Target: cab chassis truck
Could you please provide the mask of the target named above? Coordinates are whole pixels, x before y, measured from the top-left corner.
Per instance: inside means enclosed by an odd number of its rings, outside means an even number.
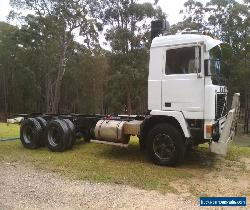
[[[84,137],[85,141],[89,141],[93,139],[128,145],[131,134],[139,137],[140,150],[146,150],[149,157],[156,164],[166,166],[174,166],[181,163],[185,156],[185,152],[189,147],[207,142],[214,143],[219,143],[220,136],[228,116],[227,107],[227,88],[222,81],[221,66],[220,60],[211,54],[211,50],[219,46],[222,42],[209,36],[187,31],[174,35],[165,35],[161,34],[163,27],[158,30],[152,22],[152,29],[157,35],[161,35],[153,39],[151,44],[148,81],[148,111],[146,115],[119,115],[115,116],[95,115],[67,114],[56,115],[52,114],[31,114],[21,115],[24,119],[21,124],[20,131],[20,138],[22,143],[25,148],[33,149],[46,145],[52,152],[62,152],[73,147],[77,137]],[[232,124],[232,119],[228,124],[229,129]]]

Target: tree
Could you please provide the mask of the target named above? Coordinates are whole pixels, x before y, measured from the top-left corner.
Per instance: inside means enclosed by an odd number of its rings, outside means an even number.
[[[185,9],[180,11],[181,14],[184,14],[184,18],[185,26],[188,22],[192,29],[195,29],[199,31],[205,28],[204,16],[205,16],[206,9],[202,3],[198,1],[190,0],[184,3],[184,5]]]
[[[91,51],[86,47],[76,42],[69,51],[71,55],[66,67],[68,70],[65,74],[63,81],[63,91],[62,98],[64,102],[64,106],[67,110],[71,110],[74,112],[79,112],[87,114],[92,113],[105,113],[104,105],[105,103],[106,87],[109,76],[109,67],[107,59],[105,52],[101,52],[98,54],[93,55]]]
[[[120,0],[116,1],[112,0],[105,0],[103,3],[103,11],[102,15],[103,19],[103,24],[110,26],[106,33],[106,40],[109,41],[112,51],[111,61],[112,77],[109,85],[112,90],[108,96],[107,96],[116,108],[113,110],[118,112],[126,105],[128,114],[132,114],[132,105],[135,101],[137,90],[136,92],[135,87],[141,88],[136,85],[145,79],[145,75],[147,75],[148,53],[148,48],[150,44],[149,28],[150,19],[155,18],[163,19],[166,17],[159,7],[154,8],[152,4],[148,3],[140,4],[133,0]],[[118,96],[115,98],[111,97],[114,95]],[[139,55],[146,55],[143,58]],[[141,98],[141,102],[145,100]]]
[[[96,37],[98,33],[95,33],[96,28],[94,25],[97,23],[90,18],[94,10],[90,7],[94,5],[94,1],[74,0],[66,0],[62,1],[54,0],[11,0],[10,2],[12,7],[18,9],[23,8],[33,10],[35,14],[39,16],[39,24],[41,28],[44,28],[51,33],[44,35],[50,35],[57,43],[56,47],[57,51],[57,69],[55,77],[52,82],[50,80],[48,89],[51,89],[50,94],[51,96],[50,111],[56,114],[59,110],[59,106],[61,91],[61,87],[63,78],[65,71],[66,62],[67,58],[66,57],[69,45],[73,40],[74,34],[82,35],[86,38],[86,42],[89,48],[94,43],[96,43],[92,40],[97,41]]]
[[[36,110],[36,103],[32,103],[32,100],[36,102],[37,90],[36,82],[35,73],[32,68],[30,60],[26,58],[33,53],[31,53],[32,50],[22,43],[26,36],[27,39],[28,34],[23,33],[23,31],[17,28],[6,23],[1,22],[0,27],[0,59],[1,61],[0,66],[0,70],[1,78],[0,85],[3,91],[0,94],[0,98],[2,96],[4,104],[3,105],[4,109],[0,107],[0,111],[4,110],[5,113],[5,117],[9,116],[10,113],[15,112],[24,112],[26,111],[31,112]]]
[[[14,37],[15,34],[18,29],[6,23],[2,22],[0,22],[0,76],[1,79],[0,84],[0,89],[2,90],[0,93],[0,98],[1,98],[0,102],[0,106],[5,108],[3,108],[5,114],[5,118],[7,118],[9,110],[9,102],[8,104],[9,94],[10,90],[8,84],[9,76],[9,72],[12,67],[13,69],[13,57],[16,46],[16,43]]]

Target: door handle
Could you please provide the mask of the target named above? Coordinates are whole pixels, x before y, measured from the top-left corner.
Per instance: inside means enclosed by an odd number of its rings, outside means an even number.
[[[171,107],[171,103],[169,102],[165,102],[165,107]]]

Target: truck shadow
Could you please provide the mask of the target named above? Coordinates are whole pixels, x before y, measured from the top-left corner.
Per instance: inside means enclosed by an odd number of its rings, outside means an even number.
[[[218,159],[218,156],[215,154],[210,152],[208,148],[197,147],[197,148],[191,150],[186,152],[184,163],[182,165],[183,167],[196,168],[214,168]]]
[[[104,150],[100,151],[99,155],[105,158],[112,159],[115,161],[121,161],[121,163],[124,161],[130,161],[141,163],[143,162],[152,164],[150,159],[147,156],[146,151],[140,151],[139,147],[140,146],[136,144],[132,144],[127,147],[129,148],[124,148],[113,146],[107,146]],[[190,151],[187,151],[185,156],[184,161],[178,168],[199,168],[210,169],[216,166],[216,162],[218,160],[217,155],[216,155],[210,152],[208,148],[202,148],[198,147]]]

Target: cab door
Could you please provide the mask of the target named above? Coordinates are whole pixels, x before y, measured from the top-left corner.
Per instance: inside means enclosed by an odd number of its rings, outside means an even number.
[[[162,110],[169,110],[182,111],[186,118],[195,119],[203,119],[204,101],[204,77],[203,71],[204,67],[203,62],[203,46],[197,45],[188,45],[172,47],[166,47],[165,52],[165,70],[162,75]]]

